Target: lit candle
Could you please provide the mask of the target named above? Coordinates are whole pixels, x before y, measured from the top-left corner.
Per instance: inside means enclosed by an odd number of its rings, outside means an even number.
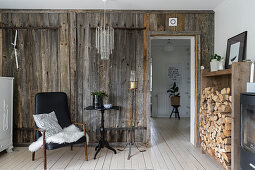
[[[133,89],[135,89],[135,82],[131,82],[130,88]]]
[[[134,70],[131,70],[130,77],[130,89],[135,89],[135,80],[136,82],[135,74],[136,74]]]
[[[250,82],[253,83],[254,81],[254,63],[252,61],[251,67],[250,78]]]

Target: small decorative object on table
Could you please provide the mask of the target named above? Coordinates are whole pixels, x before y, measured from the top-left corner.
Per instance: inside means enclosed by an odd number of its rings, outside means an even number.
[[[176,84],[176,83],[175,81],[173,85],[168,91],[167,89],[167,93],[169,93],[169,97],[170,97],[171,104],[173,107],[173,109],[171,113],[169,118],[171,118],[172,114],[175,113],[175,117],[180,119],[178,108],[180,105],[180,97],[179,88]]]
[[[210,59],[210,70],[211,72],[216,71],[218,71],[220,66],[224,60],[222,60],[222,57],[216,54],[215,54],[211,56]],[[221,67],[222,69],[222,66]]]
[[[245,60],[246,43],[247,41],[247,31],[244,32],[239,34],[229,39],[228,40],[227,44],[226,61],[226,68],[231,68],[233,62],[239,62],[243,60]]]
[[[108,96],[105,92],[101,91],[97,91],[99,92],[91,92],[91,94],[93,97],[93,104],[94,108],[99,108],[103,107],[103,98]]]
[[[104,108],[109,109],[112,107],[112,104],[104,104]]]

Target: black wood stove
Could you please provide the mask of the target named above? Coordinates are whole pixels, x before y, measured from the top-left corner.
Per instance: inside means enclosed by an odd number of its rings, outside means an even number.
[[[240,154],[240,158],[241,170],[255,170],[255,93],[242,93],[240,97],[241,109],[241,141]]]

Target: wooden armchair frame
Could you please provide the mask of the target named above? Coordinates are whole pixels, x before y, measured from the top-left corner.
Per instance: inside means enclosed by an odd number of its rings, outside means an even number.
[[[45,130],[43,130],[39,128],[34,128],[34,141],[36,141],[36,131],[40,131],[42,133],[43,139],[43,152],[44,168],[45,170],[47,169],[47,165],[46,150],[46,143]],[[86,125],[82,123],[75,122],[71,124],[80,125],[81,125],[83,129],[84,133],[84,136],[86,140],[85,141],[84,146],[85,156],[85,160],[88,161],[87,149],[87,145],[86,130]],[[35,159],[35,152],[32,152],[32,161],[36,160]],[[73,150],[73,146],[71,144],[71,151]]]

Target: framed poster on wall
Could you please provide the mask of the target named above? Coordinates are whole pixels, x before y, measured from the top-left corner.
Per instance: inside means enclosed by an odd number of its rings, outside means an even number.
[[[181,64],[172,64],[174,65],[170,65],[168,68],[169,85],[170,88],[174,83],[175,81],[177,85],[180,86],[181,86],[182,80],[182,75],[181,77],[182,72],[182,68]]]

